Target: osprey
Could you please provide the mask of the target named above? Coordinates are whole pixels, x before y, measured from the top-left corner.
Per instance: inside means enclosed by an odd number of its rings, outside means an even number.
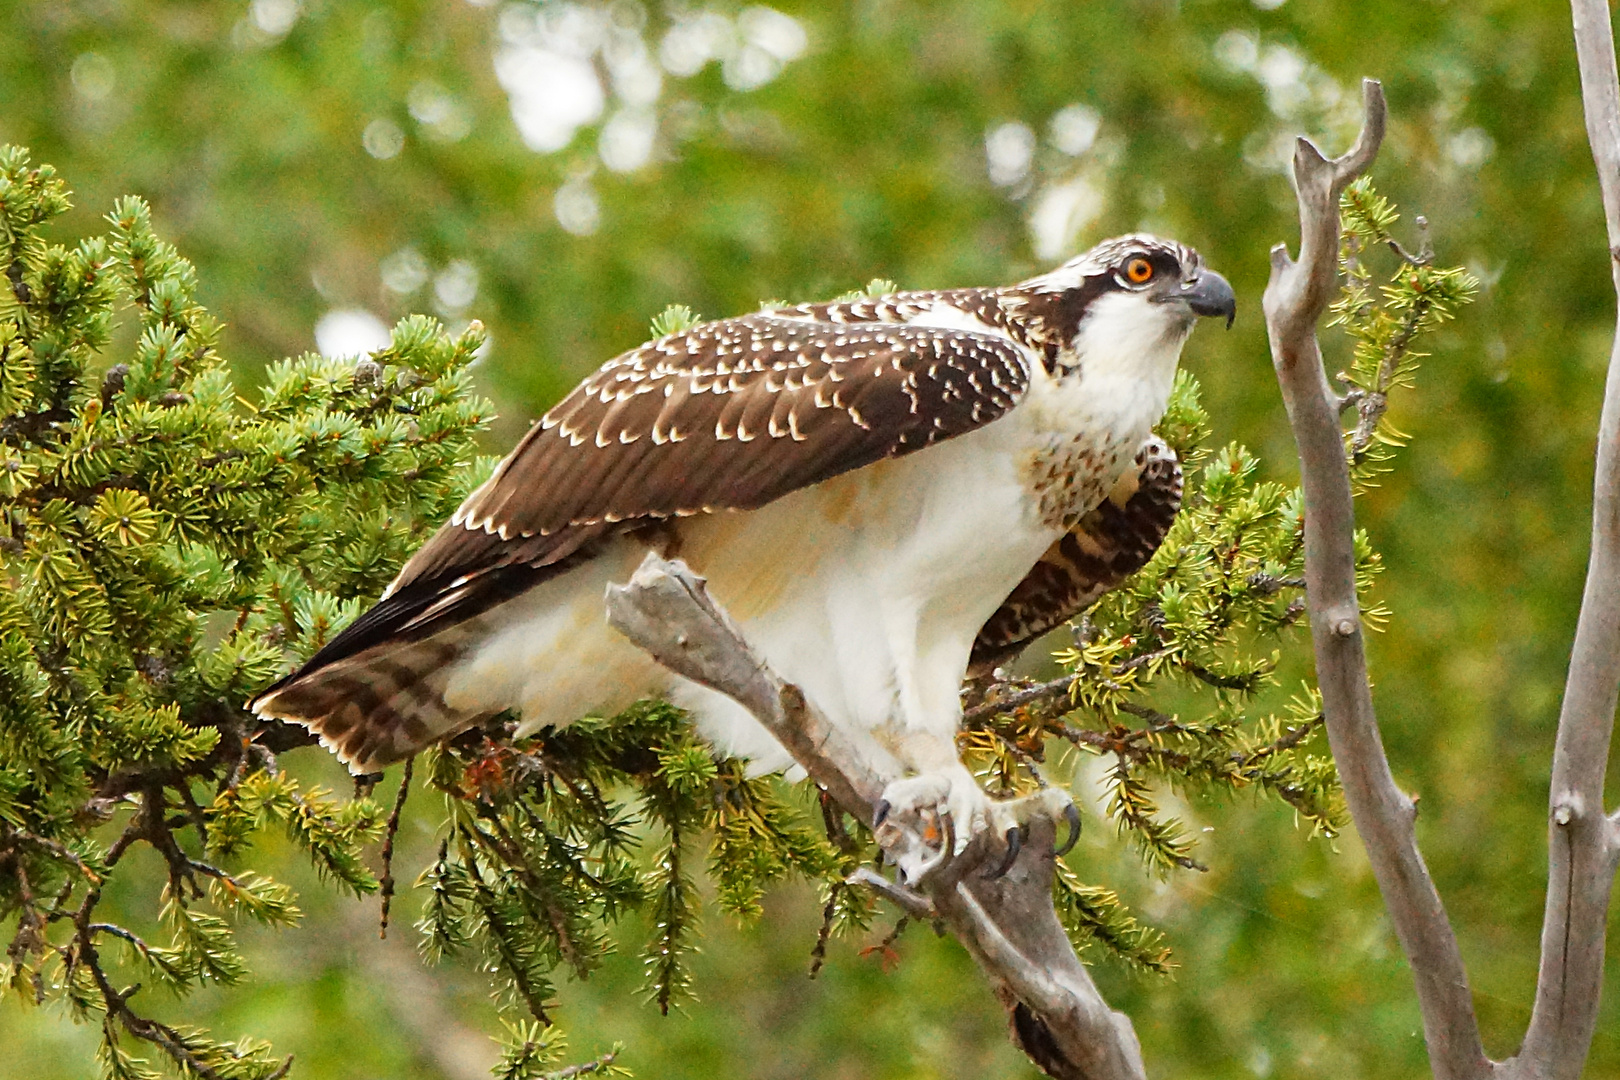
[[[791,766],[787,753],[737,702],[662,669],[604,622],[604,587],[627,579],[650,549],[682,559],[703,577],[760,656],[830,720],[874,732],[911,771],[884,794],[888,808],[912,821],[949,811],[960,837],[1055,809],[1049,798],[1021,808],[988,800],[955,753],[963,674],[992,667],[1094,601],[1151,557],[1180,505],[1180,464],[1150,430],[1166,407],[1181,350],[1198,316],[1234,316],[1233,290],[1189,248],[1148,235],[1112,238],[1053,271],[1008,287],[918,291],[829,303],[781,306],[671,334],[610,360],[552,408],[406,565],[378,603],[308,661],[250,703],[256,715],[305,724],[356,773],[370,773],[464,727],[510,709],[520,716],[519,736],[659,695],[686,709],[717,750],[749,758],[760,773]]]

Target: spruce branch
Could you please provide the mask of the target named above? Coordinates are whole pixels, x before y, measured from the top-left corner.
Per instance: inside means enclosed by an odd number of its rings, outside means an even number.
[[[254,872],[228,866],[262,829],[283,825],[325,874],[358,893],[374,887],[360,850],[375,837],[382,813],[372,804],[304,789],[276,768],[275,753],[310,740],[244,716],[241,702],[372,597],[427,530],[457,504],[475,479],[474,440],[490,409],[469,394],[465,373],[483,333],[476,325],[452,340],[432,320],[405,320],[362,378],[355,363],[307,357],[277,366],[255,406],[243,404],[219,349],[219,326],[198,302],[195,268],[156,234],[150,210],[139,198],[116,203],[107,234],[66,246],[50,243],[45,228],[70,205],[63,181],[17,147],[0,147],[0,256],[9,284],[0,299],[0,659],[0,910],[16,909],[19,921],[6,957],[6,983],[102,1023],[101,1067],[108,1076],[143,1075],[146,1068],[119,1039],[151,1043],[183,1075],[266,1078],[287,1068],[258,1042],[224,1043],[143,1017],[97,943],[117,941],[141,977],[185,992],[200,981],[235,982],[246,971],[224,914],[284,927],[300,917],[290,890]],[[173,941],[162,946],[98,913],[106,887],[128,876],[123,856],[144,845],[161,857],[167,889],[148,900]],[[124,355],[108,356],[118,319],[132,322]],[[210,626],[222,616],[229,624],[222,641]],[[47,981],[42,963],[62,969]]]
[[[394,844],[399,829],[401,817],[409,794],[415,757],[406,759],[393,808],[385,826],[381,858],[383,869],[379,886],[380,905],[379,924],[379,938],[386,938],[391,903],[395,890],[395,879],[393,873]]]

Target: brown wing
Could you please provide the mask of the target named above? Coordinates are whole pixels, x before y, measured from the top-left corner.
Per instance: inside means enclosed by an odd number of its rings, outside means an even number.
[[[548,561],[555,550],[575,550],[577,535],[607,525],[729,509],[753,509],[792,491],[886,457],[898,456],[983,425],[1003,415],[1021,396],[1029,377],[1022,350],[1001,337],[936,328],[870,324],[835,325],[812,320],[756,315],[703,325],[647,345],[608,363],[546,414],[485,485],[459,509],[450,524],[407,563],[391,592],[446,571],[499,563]]]
[[[1160,545],[1178,513],[1182,496],[1182,472],[1176,453],[1155,437],[1138,449],[1135,471],[1127,473],[1110,497],[1083,518],[1076,527],[1052,545],[979,632],[971,654],[969,675],[981,675],[1011,660],[1037,638],[1079,614],[1144,566]]]
[[[408,562],[381,601],[261,700],[321,667],[386,641],[416,640],[480,613],[585,557],[607,538],[673,517],[760,506],[798,489],[885,458],[900,456],[992,422],[1009,411],[1027,388],[1029,372],[1023,349],[1002,337],[941,328],[847,323],[761,314],[705,324],[644,346],[605,364],[537,423],[491,477]]]

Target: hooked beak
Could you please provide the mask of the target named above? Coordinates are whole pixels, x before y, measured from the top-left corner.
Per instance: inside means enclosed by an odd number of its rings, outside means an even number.
[[[1202,269],[1189,281],[1183,282],[1179,292],[1173,294],[1187,303],[1191,311],[1200,316],[1226,316],[1226,328],[1230,328],[1235,317],[1236,305],[1235,295],[1230,285],[1223,276],[1211,270]]]

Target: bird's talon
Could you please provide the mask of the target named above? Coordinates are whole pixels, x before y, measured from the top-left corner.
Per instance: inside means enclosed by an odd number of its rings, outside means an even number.
[[[1010,870],[1016,861],[1022,847],[1022,832],[1020,826],[1014,826],[1008,829],[1005,837],[1007,850],[1004,858],[1000,865],[992,870],[985,873],[983,877],[988,880],[995,880],[1004,877]]]
[[[888,817],[892,809],[890,802],[886,799],[880,799],[876,805],[874,810],[872,827],[874,830],[880,827]]]
[[[1081,834],[1082,826],[1082,819],[1077,807],[1072,802],[1065,806],[1064,817],[1070,828],[1069,836],[1063,845],[1054,850],[1054,855],[1059,858],[1067,854],[1076,844]]]

